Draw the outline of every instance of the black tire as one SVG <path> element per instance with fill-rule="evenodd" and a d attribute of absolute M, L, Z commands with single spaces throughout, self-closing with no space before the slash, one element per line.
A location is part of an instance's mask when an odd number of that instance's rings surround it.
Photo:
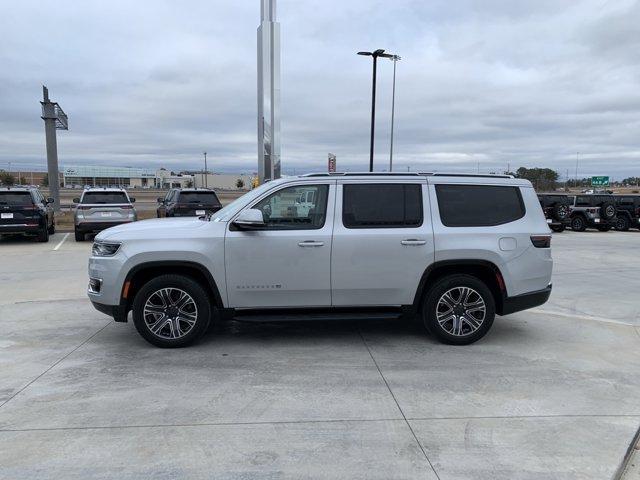
<path fill-rule="evenodd" d="M 132 311 L 134 325 L 142 337 L 150 343 L 161 348 L 171 348 L 184 347 L 193 343 L 202 337 L 207 330 L 211 320 L 211 306 L 209 297 L 203 287 L 197 282 L 189 277 L 169 274 L 156 277 L 145 284 L 137 293 L 134 298 Z M 170 289 L 179 290 L 188 295 L 195 306 L 188 314 L 195 317 L 195 324 L 190 326 L 184 322 L 177 321 L 178 328 L 188 331 L 178 338 L 166 338 L 166 333 L 173 332 L 175 324 L 170 321 L 164 323 L 157 333 L 152 332 L 144 317 L 145 304 L 151 299 L 154 304 L 153 298 L 161 289 Z M 173 313 L 178 314 L 174 303 L 168 307 L 174 309 Z M 177 300 L 174 295 L 170 301 Z"/>
<path fill-rule="evenodd" d="M 586 222 L 584 218 L 580 215 L 575 215 L 571 220 L 571 227 L 573 231 L 580 232 L 584 232 L 586 229 Z"/>
<path fill-rule="evenodd" d="M 570 212 L 568 204 L 560 203 L 555 203 L 552 208 L 552 217 L 559 221 L 564 221 L 568 216 Z"/>
<path fill-rule="evenodd" d="M 42 227 L 42 229 L 38 231 L 37 237 L 37 241 L 45 243 L 49 241 L 49 232 L 47 227 L 46 224 Z"/>
<path fill-rule="evenodd" d="M 82 232 L 77 231 L 79 230 L 74 230 L 75 236 L 75 241 L 77 242 L 81 242 L 85 240 L 85 234 Z"/>
<path fill-rule="evenodd" d="M 616 208 L 614 204 L 610 202 L 605 202 L 601 205 L 600 210 L 600 217 L 607 220 L 612 220 L 616 215 Z"/>
<path fill-rule="evenodd" d="M 617 217 L 615 228 L 618 231 L 628 231 L 630 227 L 630 223 L 628 218 L 624 215 Z"/>
<path fill-rule="evenodd" d="M 50 235 L 55 234 L 56 229 L 55 228 L 55 220 L 52 220 L 51 226 L 49 227 L 49 231 L 48 229 Z"/>
<path fill-rule="evenodd" d="M 442 343 L 457 345 L 468 345 L 482 338 L 490 329 L 495 317 L 495 303 L 492 293 L 485 283 L 473 276 L 464 274 L 452 274 L 439 279 L 427 293 L 424 299 L 422 309 L 422 317 L 426 329 Z M 446 304 L 440 302 L 448 291 L 452 300 L 460 300 L 460 297 L 456 298 L 455 291 L 460 288 L 468 288 L 474 291 L 467 299 L 471 301 L 481 298 L 484 303 L 484 316 L 474 331 L 468 319 L 459 323 L 455 320 L 451 320 L 451 327 L 447 320 L 441 324 L 437 318 L 439 309 Z M 454 309 L 464 309 L 463 303 L 455 303 Z M 460 334 L 454 334 L 450 332 L 456 329 L 456 324 L 460 326 Z M 472 317 L 476 324 L 480 319 L 476 317 Z M 462 315 L 469 319 L 470 312 Z"/>
<path fill-rule="evenodd" d="M 609 225 L 605 225 L 607 226 L 601 226 L 597 227 L 598 230 L 602 232 L 606 232 L 610 231 L 612 227 Z"/>
<path fill-rule="evenodd" d="M 564 231 L 566 227 L 564 224 L 560 224 L 562 225 L 550 225 L 551 230 L 555 232 L 560 233 Z"/>

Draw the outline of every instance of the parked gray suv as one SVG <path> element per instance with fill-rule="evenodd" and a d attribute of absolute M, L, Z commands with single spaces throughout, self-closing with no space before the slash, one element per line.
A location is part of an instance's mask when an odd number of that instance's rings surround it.
<path fill-rule="evenodd" d="M 314 174 L 270 181 L 209 216 L 147 220 L 106 230 L 97 235 L 89 262 L 89 297 L 95 308 L 124 323 L 132 310 L 134 326 L 147 341 L 161 347 L 183 347 L 202 336 L 211 322 L 227 318 L 249 321 L 277 321 L 297 319 L 394 319 L 403 315 L 421 318 L 426 328 L 439 340 L 451 344 L 470 344 L 487 334 L 496 315 L 505 315 L 545 303 L 551 292 L 551 234 L 535 192 L 528 181 L 507 176 L 423 174 Z"/>
<path fill-rule="evenodd" d="M 137 214 L 133 206 L 135 198 L 130 198 L 125 189 L 117 188 L 91 188 L 85 190 L 80 198 L 74 198 L 73 202 L 78 204 L 74 216 L 75 241 L 83 241 L 87 233 L 96 233 L 111 227 L 136 221 Z"/>

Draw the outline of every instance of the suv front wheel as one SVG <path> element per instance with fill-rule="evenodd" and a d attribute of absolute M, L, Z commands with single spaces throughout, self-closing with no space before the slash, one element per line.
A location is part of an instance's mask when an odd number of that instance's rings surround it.
<path fill-rule="evenodd" d="M 430 289 L 425 298 L 422 311 L 423 321 L 428 331 L 444 343 L 459 345 L 471 344 L 484 336 L 492 325 L 495 315 L 495 302 L 491 292 L 484 282 L 473 276 L 462 274 L 444 276 Z"/>
<path fill-rule="evenodd" d="M 579 215 L 577 215 L 571 219 L 571 227 L 573 231 L 582 232 L 586 230 L 586 223 L 583 217 Z"/>
<path fill-rule="evenodd" d="M 169 348 L 186 346 L 198 340 L 208 329 L 211 313 L 211 307 L 207 293 L 200 284 L 188 277 L 180 275 L 162 275 L 151 280 L 145 284 L 135 296 L 133 304 L 133 319 L 136 329 L 145 340 L 158 347 Z"/>

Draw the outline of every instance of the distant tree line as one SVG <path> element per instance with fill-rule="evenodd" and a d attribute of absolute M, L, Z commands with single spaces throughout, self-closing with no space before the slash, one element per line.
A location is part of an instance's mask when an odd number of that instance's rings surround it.
<path fill-rule="evenodd" d="M 536 167 L 532 168 L 520 167 L 514 172 L 504 172 L 508 174 L 515 176 L 513 177 L 529 180 L 537 191 L 551 191 L 556 189 L 558 185 L 559 174 L 554 170 L 547 168 L 540 168 Z"/>

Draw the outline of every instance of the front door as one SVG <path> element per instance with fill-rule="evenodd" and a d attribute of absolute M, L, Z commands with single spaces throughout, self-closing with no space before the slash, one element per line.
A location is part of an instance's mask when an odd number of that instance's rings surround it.
<path fill-rule="evenodd" d="M 331 306 L 330 271 L 331 249 L 335 195 L 335 180 L 326 180 L 313 184 L 288 185 L 271 192 L 247 207 L 262 210 L 265 225 L 257 230 L 239 230 L 232 221 L 228 223 L 225 241 L 225 263 L 229 306 L 235 308 Z"/>

